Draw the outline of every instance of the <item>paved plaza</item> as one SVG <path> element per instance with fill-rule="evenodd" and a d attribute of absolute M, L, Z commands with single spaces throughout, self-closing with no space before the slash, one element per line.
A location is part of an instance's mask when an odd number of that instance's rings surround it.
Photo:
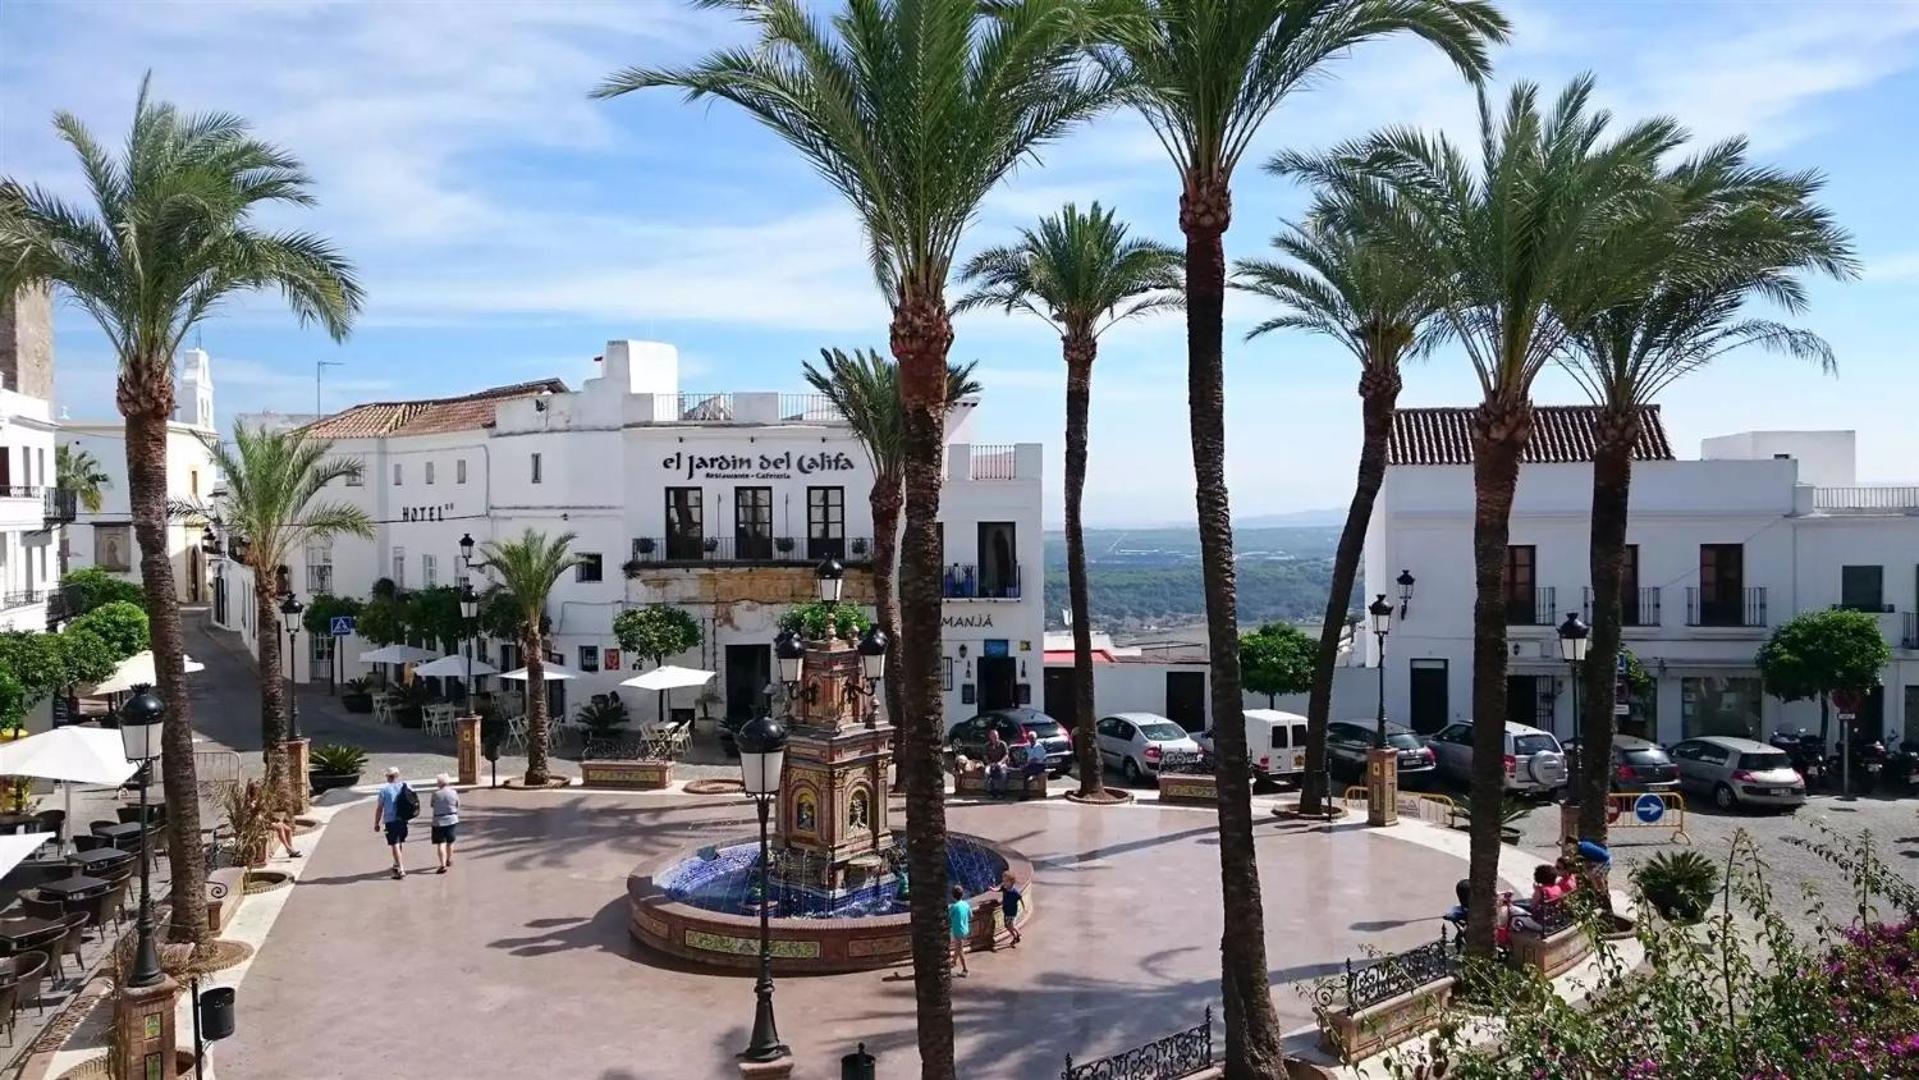
<path fill-rule="evenodd" d="M 308 866 L 240 989 L 244 1023 L 218 1053 L 222 1077 L 305 1078 L 395 1075 L 696 1078 L 736 1076 L 730 1054 L 746 1043 L 753 1002 L 749 976 L 705 974 L 642 951 L 626 933 L 625 878 L 636 866 L 690 845 L 750 834 L 750 805 L 734 799 L 676 795 L 481 791 L 467 794 L 460 857 L 452 873 L 390 880 L 369 803 L 342 808 L 308 854 Z M 961 1074 L 971 1078 L 1052 1076 L 1069 1051 L 1084 1060 L 1196 1023 L 1217 992 L 1220 917 L 1215 827 L 1206 811 L 1148 806 L 1095 809 L 1060 802 L 952 807 L 951 826 L 1010 845 L 1035 861 L 1034 918 L 1021 949 L 973 956 L 972 977 L 954 982 Z M 1360 828 L 1308 829 L 1268 820 L 1257 826 L 1275 999 L 1290 1028 L 1311 1017 L 1292 983 L 1325 975 L 1365 949 L 1399 949 L 1431 938 L 1465 864 L 1449 854 Z M 783 1032 L 805 1076 L 837 1076 L 837 1058 L 863 1039 L 888 1077 L 916 1074 L 911 974 L 903 968 L 849 975 L 781 978 L 776 999 Z M 409 865 L 430 867 L 431 850 L 415 844 Z"/>

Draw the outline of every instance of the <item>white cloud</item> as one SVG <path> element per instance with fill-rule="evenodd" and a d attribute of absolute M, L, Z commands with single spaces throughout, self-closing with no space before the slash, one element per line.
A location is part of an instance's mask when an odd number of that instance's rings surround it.
<path fill-rule="evenodd" d="M 1864 277 L 1867 282 L 1902 282 L 1919 280 L 1919 252 L 1905 252 L 1867 259 Z"/>

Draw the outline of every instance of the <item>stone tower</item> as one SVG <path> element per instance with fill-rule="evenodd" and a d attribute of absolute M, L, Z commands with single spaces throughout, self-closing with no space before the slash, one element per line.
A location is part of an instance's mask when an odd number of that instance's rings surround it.
<path fill-rule="evenodd" d="M 0 386 L 29 396 L 51 400 L 54 389 L 53 319 L 51 292 L 44 289 L 29 289 L 0 304 Z"/>
<path fill-rule="evenodd" d="M 209 355 L 198 347 L 185 350 L 180 354 L 176 379 L 176 400 L 175 419 L 185 424 L 210 430 L 215 428 L 213 397 Z"/>

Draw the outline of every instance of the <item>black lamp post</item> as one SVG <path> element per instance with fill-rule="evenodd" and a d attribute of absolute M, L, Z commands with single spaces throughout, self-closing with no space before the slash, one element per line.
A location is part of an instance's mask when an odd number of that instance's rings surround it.
<path fill-rule="evenodd" d="M 470 533 L 464 533 L 458 543 L 463 564 L 470 569 L 476 544 Z"/>
<path fill-rule="evenodd" d="M 843 587 L 844 566 L 838 559 L 829 556 L 816 567 L 815 572 L 819 598 L 823 602 L 836 603 L 841 599 Z"/>
<path fill-rule="evenodd" d="M 283 599 L 280 608 L 288 639 L 287 666 L 289 718 L 289 739 L 299 738 L 297 697 L 295 692 L 296 636 L 301 624 L 300 616 L 306 607 L 289 591 Z"/>
<path fill-rule="evenodd" d="M 1570 612 L 1557 629 L 1562 657 L 1570 666 L 1572 689 L 1572 728 L 1574 737 L 1580 733 L 1579 699 L 1579 669 L 1586 657 L 1590 630 L 1576 612 Z"/>
<path fill-rule="evenodd" d="M 1384 701 L 1385 687 L 1385 642 L 1390 630 L 1390 625 L 1393 614 L 1393 605 L 1387 601 L 1385 594 L 1377 594 L 1376 599 L 1367 609 L 1371 620 L 1371 628 L 1376 638 L 1377 647 L 1378 687 L 1377 691 L 1378 701 L 1376 720 L 1375 748 L 1386 748 L 1386 713 Z"/>
<path fill-rule="evenodd" d="M 139 764 L 140 818 L 142 825 L 140 849 L 141 892 L 136 925 L 137 939 L 134 967 L 127 984 L 132 989 L 158 984 L 164 977 L 155 946 L 150 889 L 150 854 L 151 826 L 148 819 L 148 788 L 151 765 L 162 753 L 162 729 L 166 711 L 165 703 L 150 689 L 143 689 L 121 708 L 119 729 L 126 758 Z"/>
<path fill-rule="evenodd" d="M 751 1039 L 747 1048 L 738 1055 L 743 1061 L 770 1062 L 790 1055 L 787 1047 L 780 1041 L 774 1016 L 770 939 L 770 856 L 768 832 L 770 810 L 779 793 L 787 735 L 786 725 L 771 715 L 764 714 L 747 722 L 736 735 L 745 792 L 755 800 L 758 812 L 760 839 L 759 879 L 760 913 L 759 974 L 755 986 L 756 1012 Z"/>
<path fill-rule="evenodd" d="M 863 684 L 862 691 L 868 698 L 867 722 L 869 727 L 874 726 L 877 718 L 877 695 L 879 683 L 884 677 L 887 651 L 890 643 L 888 635 L 875 623 L 870 626 L 860 640 L 857 648 L 860 655 Z"/>
<path fill-rule="evenodd" d="M 467 707 L 470 711 L 475 710 L 475 698 L 473 682 L 473 660 L 475 648 L 474 635 L 479 605 L 479 599 L 469 579 L 462 583 L 459 596 L 461 613 L 467 629 L 466 670 L 466 685 Z M 462 542 L 463 554 L 471 543 L 470 537 L 465 537 Z"/>
<path fill-rule="evenodd" d="M 1415 579 L 1409 570 L 1403 569 L 1401 573 L 1396 580 L 1399 590 L 1400 606 L 1399 617 L 1403 619 L 1407 617 L 1408 610 L 1415 586 Z"/>

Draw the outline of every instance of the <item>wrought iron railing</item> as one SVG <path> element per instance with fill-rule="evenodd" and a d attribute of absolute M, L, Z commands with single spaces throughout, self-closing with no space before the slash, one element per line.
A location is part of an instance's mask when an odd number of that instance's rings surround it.
<path fill-rule="evenodd" d="M 1017 564 L 1006 566 L 963 564 L 955 563 L 947 566 L 942 573 L 941 586 L 944 599 L 1018 600 L 1022 597 L 1022 568 Z"/>
<path fill-rule="evenodd" d="M 41 603 L 48 599 L 50 593 L 45 590 L 20 590 L 0 593 L 0 609 L 9 609 Z"/>
<path fill-rule="evenodd" d="M 37 499 L 42 496 L 43 488 L 35 485 L 24 485 L 0 484 L 0 498 L 33 498 Z"/>
<path fill-rule="evenodd" d="M 778 397 L 778 414 L 781 421 L 816 423 L 841 423 L 845 418 L 826 395 L 815 393 L 780 393 Z"/>
<path fill-rule="evenodd" d="M 70 523 L 76 520 L 78 507 L 77 491 L 67 488 L 49 488 L 44 491 L 43 520 L 47 526 Z"/>
<path fill-rule="evenodd" d="M 1919 612 L 1909 611 L 1902 614 L 1902 626 L 1901 647 L 1907 649 L 1919 649 Z"/>
<path fill-rule="evenodd" d="M 733 421 L 735 414 L 732 393 L 683 393 L 678 394 L 677 414 L 680 421 L 711 421 L 722 422 Z"/>
<path fill-rule="evenodd" d="M 1767 592 L 1765 587 L 1711 590 L 1709 594 L 1698 587 L 1688 587 L 1687 592 L 1687 625 L 1698 627 L 1763 627 L 1767 625 Z"/>
<path fill-rule="evenodd" d="M 1556 611 L 1556 590 L 1552 587 L 1530 589 L 1513 589 L 1508 592 L 1507 625 L 1531 625 L 1540 626 L 1553 625 Z"/>
<path fill-rule="evenodd" d="M 1562 898 L 1556 898 L 1537 905 L 1531 913 L 1532 922 L 1538 925 L 1542 936 L 1548 936 L 1572 927 L 1577 921 L 1577 914 L 1573 905 Z"/>
<path fill-rule="evenodd" d="M 1629 592 L 1621 611 L 1621 625 L 1627 627 L 1656 627 L 1661 625 L 1661 590 L 1656 587 L 1642 587 L 1633 592 Z M 1591 587 L 1584 587 L 1583 617 L 1590 624 L 1593 620 L 1593 591 Z"/>
<path fill-rule="evenodd" d="M 1830 513 L 1911 513 L 1919 510 L 1919 486 L 1872 486 L 1814 487 L 1814 510 Z"/>
<path fill-rule="evenodd" d="M 1346 960 L 1344 978 L 1321 980 L 1312 991 L 1314 1003 L 1324 1011 L 1346 1010 L 1356 1012 L 1458 974 L 1459 951 L 1455 943 L 1448 941 L 1443 925 L 1439 938 L 1400 953 L 1380 956 L 1356 965 L 1350 958 Z"/>
<path fill-rule="evenodd" d="M 1200 1024 L 1115 1055 L 1076 1065 L 1071 1054 L 1067 1055 L 1061 1080 L 1173 1080 L 1209 1066 L 1213 1063 L 1212 1008 L 1207 1006 Z"/>
<path fill-rule="evenodd" d="M 869 537 L 808 538 L 804 537 L 734 535 L 727 537 L 701 537 L 677 536 L 636 539 L 626 566 L 630 575 L 649 565 L 750 564 L 813 564 L 833 556 L 848 565 L 870 562 L 872 545 Z"/>

